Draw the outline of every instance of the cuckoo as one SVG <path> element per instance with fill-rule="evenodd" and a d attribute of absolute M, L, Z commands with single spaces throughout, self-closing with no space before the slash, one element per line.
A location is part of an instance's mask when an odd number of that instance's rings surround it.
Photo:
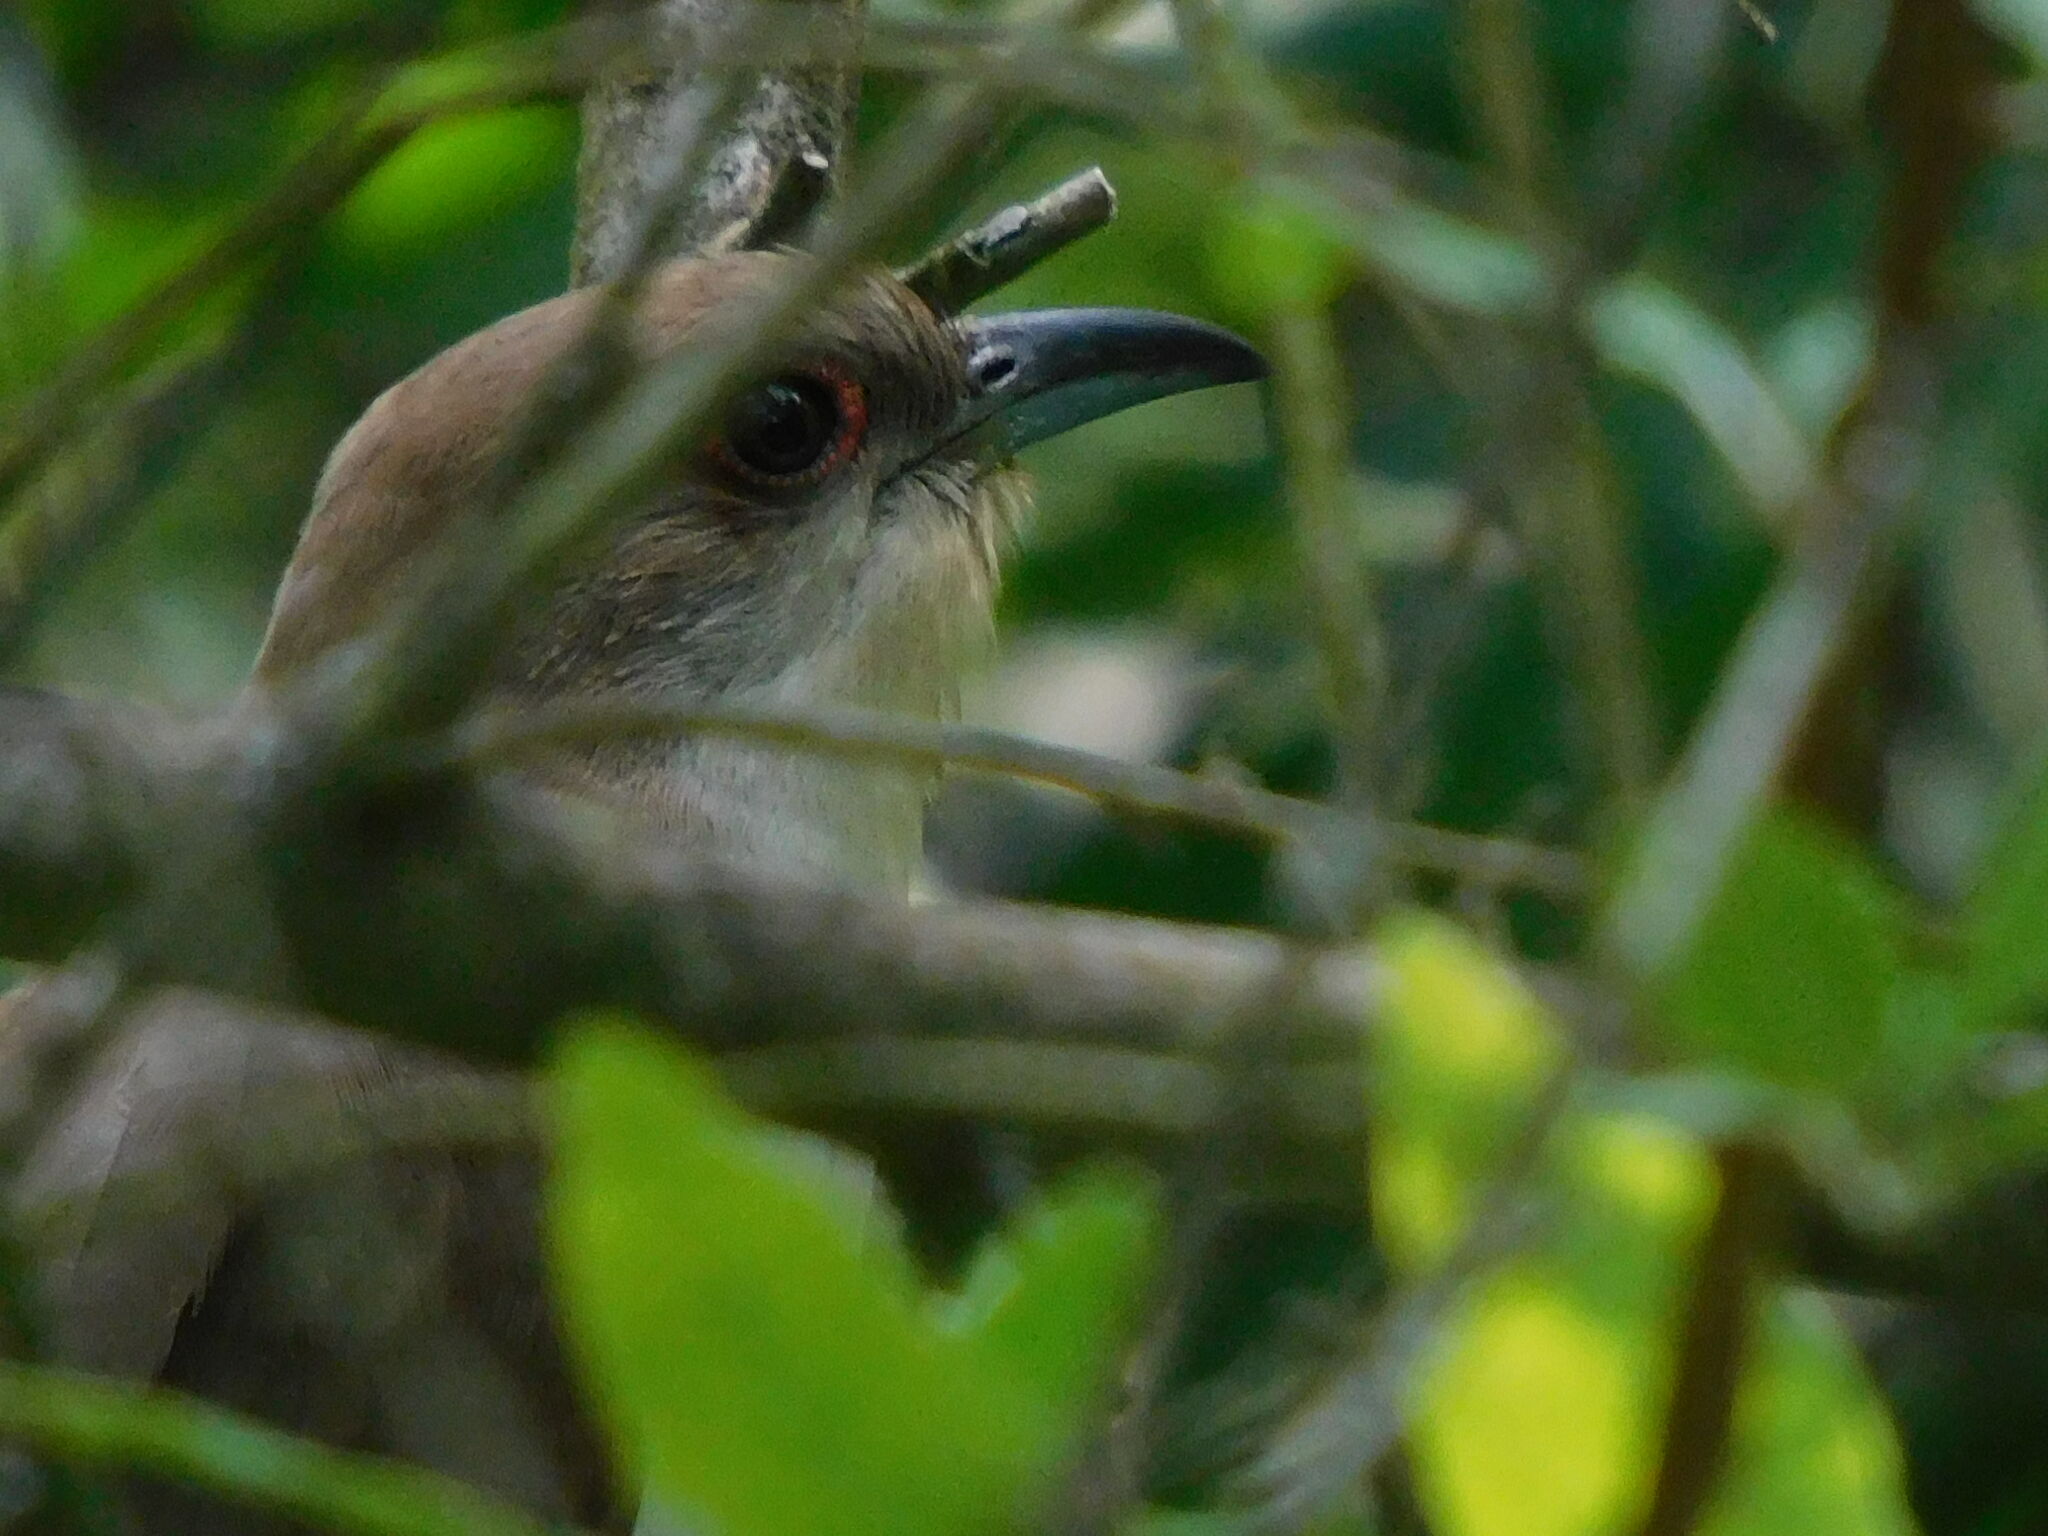
<path fill-rule="evenodd" d="M 322 1083 L 340 1112 L 396 1081 L 460 1091 L 469 1070 L 456 1061 L 310 1019 L 278 1019 L 207 996 L 167 993 L 137 1007 L 52 1120 L 22 1175 L 28 1196 L 68 1211 L 42 1275 L 58 1356 L 84 1368 L 171 1383 L 341 1446 L 406 1456 L 478 1483 L 545 1516 L 615 1527 L 629 1520 L 558 1355 L 539 1256 L 534 1155 L 408 1146 L 267 1180 L 260 1170 L 179 1167 L 144 1208 L 98 1201 L 107 1182 L 151 1173 L 206 1122 L 231 1123 L 281 1084 Z M 897 280 L 877 272 L 846 282 L 673 465 L 663 484 L 508 632 L 484 691 L 502 706 L 566 700 L 760 700 L 943 715 L 990 638 L 999 565 L 1030 499 L 1013 454 L 1064 429 L 1172 393 L 1259 377 L 1260 357 L 1233 334 L 1184 318 L 1134 310 L 1068 309 L 958 318 L 937 314 Z M 586 289 L 536 305 L 459 342 L 386 391 L 340 442 L 324 470 L 248 686 L 252 704 L 285 697 L 374 625 L 413 569 L 461 518 L 483 516 L 537 391 L 585 334 L 603 295 Z M 790 755 L 730 740 L 638 738 L 559 749 L 525 770 L 553 796 L 601 807 L 645 837 L 764 870 L 903 893 L 918 863 L 926 779 L 902 769 Z M 629 344 L 650 362 L 701 344 L 787 275 L 791 254 L 752 252 L 676 261 L 652 274 L 634 303 Z M 138 1486 L 131 1502 L 149 1532 L 256 1530 L 251 1516 L 171 1488 Z"/>

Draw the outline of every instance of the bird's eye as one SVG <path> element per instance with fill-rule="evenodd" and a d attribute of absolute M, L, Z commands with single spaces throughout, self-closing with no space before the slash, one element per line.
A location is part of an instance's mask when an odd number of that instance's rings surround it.
<path fill-rule="evenodd" d="M 728 408 L 716 446 L 717 455 L 745 479 L 778 487 L 815 482 L 840 467 L 857 451 L 866 428 L 865 397 L 858 383 L 835 372 L 821 371 L 779 375 L 742 393 Z"/>

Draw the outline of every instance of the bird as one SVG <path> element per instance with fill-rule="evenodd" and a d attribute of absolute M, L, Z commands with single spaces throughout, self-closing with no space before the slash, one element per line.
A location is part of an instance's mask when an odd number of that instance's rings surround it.
<path fill-rule="evenodd" d="M 393 1083 L 459 1100 L 480 1074 L 432 1051 L 186 991 L 147 997 L 85 1071 L 22 1165 L 18 1197 L 63 1211 L 38 1270 L 59 1361 L 194 1392 L 337 1446 L 402 1456 L 475 1483 L 546 1518 L 623 1529 L 632 1512 L 582 1409 L 548 1312 L 538 1229 L 537 1152 L 411 1146 L 368 1153 L 279 1180 L 186 1168 L 145 1211 L 100 1200 L 110 1183 L 176 1160 L 209 1127 L 234 1123 L 277 1084 L 314 1082 L 341 1111 Z M 1070 427 L 1170 394 L 1262 377 L 1260 353 L 1231 332 L 1185 317 L 1131 309 L 1050 309 L 970 317 L 940 314 L 885 271 L 849 278 L 729 401 L 651 493 L 509 628 L 482 689 L 487 703 L 514 708 L 568 701 L 757 700 L 947 716 L 964 676 L 989 654 L 999 572 L 1033 499 L 1015 454 Z M 590 332 L 608 298 L 588 288 L 545 300 L 454 344 L 379 395 L 331 453 L 277 596 L 243 702 L 258 709 L 289 699 L 375 629 L 428 551 L 488 505 L 539 392 Z M 919 862 L 926 776 L 684 736 L 560 747 L 520 771 L 547 796 L 596 807 L 647 839 L 758 870 L 902 895 Z M 630 305 L 629 347 L 645 364 L 687 353 L 791 276 L 798 253 L 753 250 L 677 259 L 649 273 Z M 172 1485 L 137 1480 L 127 1499 L 142 1531 L 193 1535 L 271 1529 L 247 1514 Z M 0 1016 L 0 1074 L 33 1029 L 33 1003 Z"/>

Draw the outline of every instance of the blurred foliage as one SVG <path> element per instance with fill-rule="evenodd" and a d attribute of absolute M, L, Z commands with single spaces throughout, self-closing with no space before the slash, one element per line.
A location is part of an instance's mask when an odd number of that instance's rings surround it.
<path fill-rule="evenodd" d="M 1675 1374 L 1675 1333 L 1687 1313 L 1688 1266 L 1714 1209 L 1716 1174 L 1707 1146 L 1652 1118 L 1546 1102 L 1544 1090 L 1568 1060 L 1558 1028 L 1478 946 L 1438 927 L 1407 924 L 1383 937 L 1392 979 L 1387 1027 L 1375 1040 L 1374 1198 L 1379 1239 L 1403 1272 L 1447 1262 L 1501 1164 L 1534 1127 L 1530 1197 L 1540 1203 L 1536 1234 L 1518 1256 L 1486 1277 L 1446 1328 L 1418 1390 L 1411 1448 L 1419 1493 L 1434 1531 L 1462 1536 L 1550 1536 L 1628 1528 L 1660 1467 L 1659 1426 Z M 1697 1529 L 1712 1536 L 1800 1531 L 1881 1536 L 1910 1531 L 1899 1444 L 1874 1388 L 1838 1323 L 1808 1295 L 1787 1291 L 1759 1299 L 1759 1335 L 1742 1381 L 1721 1484 Z"/>
<path fill-rule="evenodd" d="M 1413 924 L 1389 935 L 1396 1011 L 1376 1056 L 1372 1226 L 1332 1213 L 1248 1220 L 1219 1239 L 1171 1385 L 1339 1349 L 1289 1313 L 1292 1291 L 1401 1292 L 1443 1263 L 1530 1113 L 1556 1115 L 1528 1184 L 1542 1215 L 1521 1250 L 1452 1307 L 1415 1387 L 1408 1454 L 1374 1478 L 1362 1529 L 1472 1536 L 1628 1530 L 1652 1484 L 1693 1256 L 1723 1194 L 1714 1146 L 1754 1139 L 1873 1231 L 2048 1168 L 2041 1011 L 2048 1002 L 2048 582 L 2048 372 L 2048 4 L 1982 0 L 1995 46 L 1997 151 L 1972 182 L 1941 270 L 1952 375 L 1883 635 L 1882 799 L 1869 826 L 1774 814 L 1753 826 L 1687 951 L 1648 991 L 1623 1072 L 1586 1070 L 1577 1022 L 1541 1011 L 1469 941 Z M 1019 282 L 1002 303 L 1150 304 L 1260 330 L 1285 306 L 1327 306 L 1350 376 L 1343 410 L 1356 537 L 1391 647 L 1390 806 L 1431 822 L 1615 852 L 1629 830 L 1604 820 L 1582 698 L 1499 503 L 1518 471 L 1501 444 L 1551 292 L 1549 243 L 1492 157 L 1470 0 L 1241 0 L 1231 18 L 1312 124 L 1398 148 L 1412 195 L 1372 205 L 1070 109 L 1035 108 L 988 155 L 965 220 L 1099 160 L 1121 193 L 1118 223 Z M 612 1028 L 571 1042 L 554 1079 L 563 1142 L 558 1262 L 593 1379 L 660 1490 L 730 1531 L 951 1531 L 1042 1478 L 1098 1405 L 1150 1242 L 1147 1198 L 1110 1181 L 1057 1188 L 984 1246 L 955 1289 L 933 1290 L 815 1152 L 739 1117 L 688 1065 Z M 1652 732 L 1665 765 L 1702 717 L 1870 367 L 1893 124 L 1875 78 L 1888 11 L 1878 0 L 1786 0 L 1734 34 L 1702 111 L 1643 209 L 1635 258 L 1586 294 L 1584 393 L 1599 478 L 1620 510 L 1650 665 Z M 83 692 L 213 704 L 239 685 L 324 452 L 379 388 L 466 332 L 560 288 L 571 216 L 574 108 L 548 104 L 478 113 L 419 133 L 313 231 L 257 357 L 218 399 L 195 400 L 189 454 L 38 628 L 20 675 Z M 215 234 L 389 64 L 559 21 L 561 0 L 31 0 L 0 21 L 0 410 L 20 405 L 74 352 Z M 1005 592 L 1007 658 L 976 706 L 1025 729 L 1325 796 L 1335 772 L 1280 467 L 1242 390 L 1165 401 L 1034 450 L 1042 507 Z M 1766 1273 L 1723 1486 L 1702 1531 L 2000 1536 L 2048 1529 L 2048 1337 L 2035 1318 L 1885 1299 L 1847 1307 Z M 1134 828 L 1010 786 L 954 792 L 934 817 L 934 866 L 948 885 L 1178 917 L 1313 928 L 1327 916 L 1303 867 L 1226 839 Z M 1541 112 L 1534 198 L 1567 214 L 1594 191 L 1639 7 L 1529 0 L 1526 15 Z M 1399 894 L 1454 905 L 1523 961 L 1579 957 L 1586 912 L 1430 875 Z M 1191 1476 L 1146 1536 L 1215 1536 L 1242 1528 L 1213 1484 Z M 238 281 L 169 328 L 157 356 L 220 330 L 250 297 Z M 902 109 L 909 81 L 870 81 L 867 137 Z M 1170 36 L 1148 9 L 1122 35 L 1144 57 Z M 2001 1209 L 2037 1232 L 2048 1208 L 2034 1197 Z M 1572 1078 L 1561 1109 L 1539 1109 L 1555 1075 Z M 903 230 L 899 258 L 942 231 Z"/>
<path fill-rule="evenodd" d="M 559 1161 L 551 1210 L 555 1260 L 573 1331 L 618 1432 L 663 1508 L 730 1536 L 891 1532 L 941 1536 L 1000 1524 L 991 1514 L 1042 1497 L 1101 1403 L 1120 1338 L 1138 1310 L 1156 1220 L 1143 1184 L 1102 1175 L 1053 1190 L 980 1248 L 958 1290 L 926 1296 L 861 1163 L 822 1144 L 750 1122 L 672 1048 L 598 1020 L 570 1032 L 554 1080 Z"/>

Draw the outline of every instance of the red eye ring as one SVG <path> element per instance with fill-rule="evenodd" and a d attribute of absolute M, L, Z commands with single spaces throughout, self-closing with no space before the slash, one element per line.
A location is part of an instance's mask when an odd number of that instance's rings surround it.
<path fill-rule="evenodd" d="M 861 447 L 869 421 L 864 388 L 849 374 L 830 363 L 815 363 L 770 378 L 738 395 L 727 408 L 722 428 L 710 447 L 713 457 L 736 477 L 753 485 L 783 489 L 816 484 L 844 466 Z"/>

